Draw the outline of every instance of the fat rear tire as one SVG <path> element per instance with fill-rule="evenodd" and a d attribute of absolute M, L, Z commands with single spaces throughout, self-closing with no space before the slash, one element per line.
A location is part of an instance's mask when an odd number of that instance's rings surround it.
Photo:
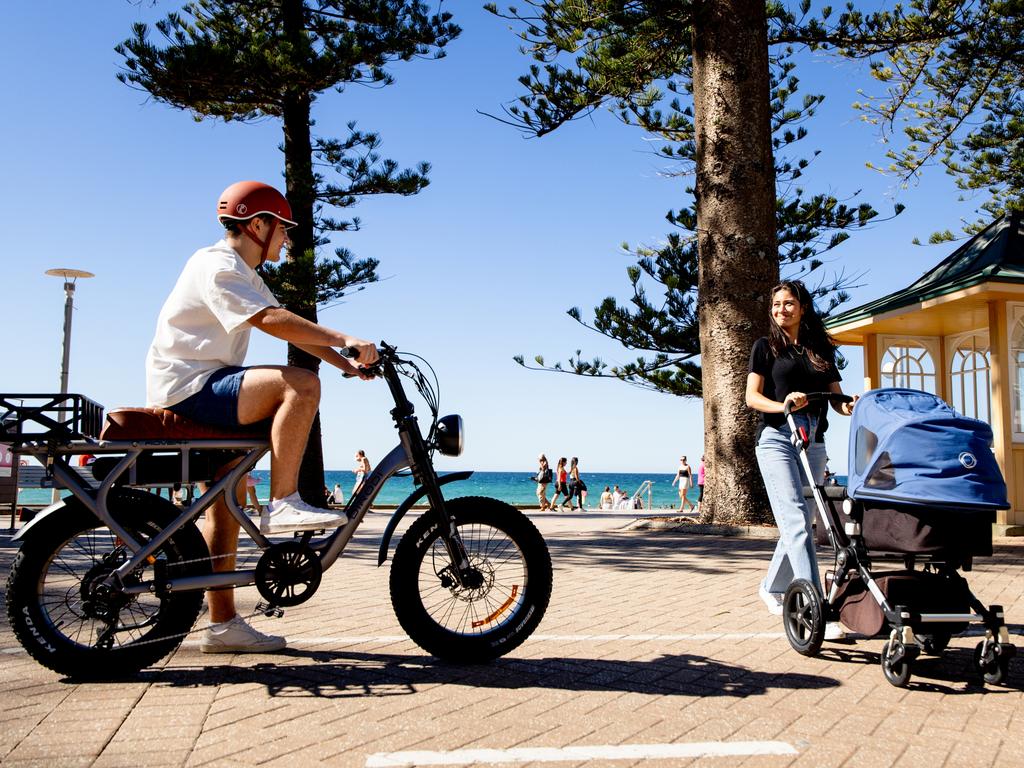
<path fill-rule="evenodd" d="M 429 511 L 412 524 L 396 548 L 390 576 L 390 593 L 395 614 L 404 630 L 422 648 L 439 659 L 462 663 L 481 663 L 503 656 L 524 642 L 540 623 L 549 602 L 552 585 L 552 570 L 549 552 L 541 534 L 527 517 L 512 506 L 492 498 L 466 497 L 446 501 L 446 508 L 454 520 L 474 569 L 482 576 L 482 584 L 474 589 L 459 587 L 451 577 L 451 565 L 435 516 Z"/>
<path fill-rule="evenodd" d="M 202 591 L 112 597 L 115 607 L 98 599 L 87 584 L 98 582 L 104 573 L 128 559 L 119 538 L 76 499 L 71 498 L 28 531 L 10 572 L 6 590 L 7 612 L 13 631 L 25 650 L 42 665 L 68 677 L 79 679 L 109 679 L 129 676 L 156 662 L 177 648 L 200 614 L 203 598 Z M 111 492 L 107 505 L 114 519 L 140 541 L 148 541 L 181 513 L 175 506 L 151 493 L 117 488 Z M 210 568 L 209 551 L 197 527 L 190 523 L 174 534 L 155 554 L 155 560 L 128 576 L 128 583 L 153 579 L 155 566 L 164 569 L 169 578 L 209 574 Z M 115 616 L 118 630 L 105 637 L 103 632 L 109 629 Z"/>

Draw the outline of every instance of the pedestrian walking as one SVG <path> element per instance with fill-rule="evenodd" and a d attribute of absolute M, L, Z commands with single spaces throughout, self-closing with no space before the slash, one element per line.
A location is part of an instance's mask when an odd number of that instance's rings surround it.
<path fill-rule="evenodd" d="M 538 458 L 539 465 L 535 478 L 537 485 L 536 494 L 538 499 L 540 511 L 545 511 L 552 508 L 547 498 L 547 489 L 552 479 L 552 472 L 545 454 L 541 454 Z"/>
<path fill-rule="evenodd" d="M 698 497 L 698 502 L 697 507 L 699 512 L 702 505 L 704 494 L 706 472 L 705 467 L 705 457 L 701 456 L 700 462 L 698 468 L 697 475 Z"/>
<path fill-rule="evenodd" d="M 555 477 L 556 484 L 554 494 L 551 501 L 551 508 L 557 510 L 561 506 L 558 501 L 559 495 L 563 496 L 565 501 L 571 502 L 568 485 L 567 486 L 568 474 L 566 468 L 567 458 L 561 457 L 558 461 L 556 466 Z"/>
<path fill-rule="evenodd" d="M 370 463 L 363 450 L 358 450 L 355 455 L 355 466 L 354 471 L 355 475 L 355 479 L 352 491 L 354 497 L 359 490 L 371 469 Z"/>
<path fill-rule="evenodd" d="M 583 510 L 585 507 L 585 502 L 587 491 L 587 486 L 581 478 L 579 473 L 577 457 L 572 457 L 570 464 L 570 469 L 568 475 L 568 481 L 570 497 L 570 507 L 573 508 L 572 498 L 576 499 L 575 509 Z"/>
<path fill-rule="evenodd" d="M 816 482 L 823 482 L 826 460 L 824 434 L 827 424 L 823 418 L 825 409 L 806 412 L 807 392 L 829 391 L 841 394 L 840 375 L 836 365 L 836 343 L 829 335 L 806 287 L 799 281 L 786 281 L 772 288 L 769 295 L 770 317 L 769 336 L 757 339 L 751 351 L 745 395 L 746 404 L 761 415 L 755 454 L 779 533 L 779 539 L 766 575 L 759 587 L 759 595 L 772 614 L 781 615 L 783 595 L 791 582 L 797 579 L 807 579 L 822 593 L 812 529 L 813 513 L 803 496 L 803 482 L 798 452 L 791 440 L 791 430 L 783 414 L 788 403 L 798 424 L 813 440 L 806 451 Z M 843 637 L 842 626 L 831 622 L 826 628 L 826 640 Z M 854 403 L 832 404 L 835 411 L 848 416 L 853 412 Z"/>
<path fill-rule="evenodd" d="M 690 466 L 687 462 L 687 458 L 685 455 L 680 458 L 680 463 L 675 476 L 672 482 L 672 486 L 678 484 L 680 503 L 679 512 L 687 511 L 687 506 L 691 509 L 696 509 L 696 507 L 688 497 L 688 490 L 692 487 L 693 479 L 693 474 Z"/>

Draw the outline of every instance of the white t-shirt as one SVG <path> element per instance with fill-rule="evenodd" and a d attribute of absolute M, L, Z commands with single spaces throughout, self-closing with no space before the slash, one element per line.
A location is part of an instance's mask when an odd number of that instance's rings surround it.
<path fill-rule="evenodd" d="M 247 321 L 264 308 L 281 306 L 261 278 L 225 240 L 199 250 L 189 259 L 159 315 L 156 333 L 147 357 L 147 406 L 166 407 L 179 403 L 200 390 L 213 372 L 224 367 L 242 365 L 247 351 L 251 328 Z"/>

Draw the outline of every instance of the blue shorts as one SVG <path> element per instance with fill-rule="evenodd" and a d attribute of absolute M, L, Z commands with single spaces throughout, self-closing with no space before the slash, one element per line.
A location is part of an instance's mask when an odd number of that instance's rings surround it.
<path fill-rule="evenodd" d="M 209 377 L 201 390 L 179 403 L 168 407 L 167 410 L 200 423 L 226 427 L 235 427 L 240 426 L 238 418 L 238 395 L 246 367 L 230 366 L 217 370 Z"/>

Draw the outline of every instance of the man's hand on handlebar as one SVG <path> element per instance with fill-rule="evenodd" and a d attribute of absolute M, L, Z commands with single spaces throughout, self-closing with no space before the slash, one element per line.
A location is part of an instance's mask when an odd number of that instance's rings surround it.
<path fill-rule="evenodd" d="M 347 376 L 357 376 L 364 380 L 374 379 L 374 374 L 365 369 L 370 368 L 378 361 L 379 357 L 376 345 L 370 342 L 353 338 L 350 343 L 340 350 L 342 358 L 340 366 Z"/>

